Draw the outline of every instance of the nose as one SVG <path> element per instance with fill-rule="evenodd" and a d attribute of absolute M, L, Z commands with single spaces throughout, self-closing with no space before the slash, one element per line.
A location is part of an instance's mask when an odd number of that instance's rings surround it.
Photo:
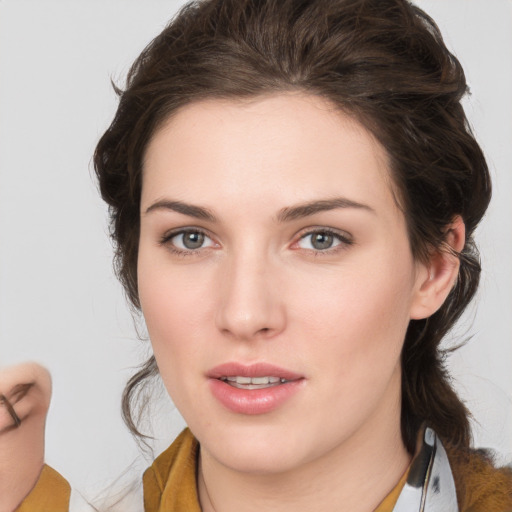
<path fill-rule="evenodd" d="M 286 323 L 286 316 L 282 294 L 280 289 L 279 270 L 263 257 L 253 254 L 230 258 L 226 261 L 223 269 L 219 291 L 218 309 L 216 313 L 217 328 L 224 334 L 238 340 L 250 340 L 264 338 L 272 338 L 284 330 Z"/>

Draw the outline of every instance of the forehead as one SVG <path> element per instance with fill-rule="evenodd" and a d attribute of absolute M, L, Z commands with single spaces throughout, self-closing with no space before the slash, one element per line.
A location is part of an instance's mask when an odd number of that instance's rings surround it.
<path fill-rule="evenodd" d="M 158 129 L 149 144 L 145 156 L 143 170 L 143 203 L 168 194 L 179 200 L 194 199 L 203 203 L 223 201 L 234 197 L 250 203 L 296 202 L 341 195 L 358 202 L 372 201 L 374 207 L 393 199 L 392 188 L 387 153 L 367 129 L 352 117 L 338 109 L 328 101 L 313 95 L 292 93 L 258 97 L 250 100 L 209 99 L 191 104 L 181 109 Z"/>

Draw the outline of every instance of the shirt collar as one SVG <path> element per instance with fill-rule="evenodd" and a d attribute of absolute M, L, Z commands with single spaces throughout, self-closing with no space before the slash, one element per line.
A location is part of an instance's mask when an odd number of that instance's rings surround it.
<path fill-rule="evenodd" d="M 427 427 L 423 432 L 419 448 L 411 464 L 407 480 L 395 506 L 392 512 L 458 512 L 457 499 L 455 485 L 447 454 L 438 436 L 432 429 Z"/>

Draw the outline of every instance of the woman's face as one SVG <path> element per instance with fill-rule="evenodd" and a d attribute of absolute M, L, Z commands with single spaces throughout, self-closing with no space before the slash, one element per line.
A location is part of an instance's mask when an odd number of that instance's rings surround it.
<path fill-rule="evenodd" d="M 241 471 L 272 472 L 285 471 L 343 449 L 355 440 L 371 439 L 380 429 L 399 429 L 400 403 L 400 354 L 407 326 L 418 300 L 418 291 L 427 271 L 411 256 L 404 216 L 395 203 L 385 151 L 361 125 L 318 97 L 299 94 L 282 94 L 245 101 L 209 100 L 186 106 L 158 130 L 148 147 L 144 163 L 138 272 L 140 299 L 160 373 L 171 397 L 202 446 L 203 453 L 226 466 Z"/>

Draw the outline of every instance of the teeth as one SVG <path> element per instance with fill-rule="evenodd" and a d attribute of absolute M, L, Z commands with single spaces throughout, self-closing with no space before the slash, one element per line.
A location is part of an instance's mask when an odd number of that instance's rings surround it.
<path fill-rule="evenodd" d="M 239 384 L 265 384 L 282 382 L 286 382 L 286 380 L 282 378 L 272 376 L 268 377 L 255 377 L 231 376 L 226 377 L 221 377 L 221 380 L 223 380 L 231 382 L 235 382 Z"/>
<path fill-rule="evenodd" d="M 251 389 L 257 389 L 257 387 L 253 388 L 252 386 L 256 386 L 267 387 L 270 385 L 275 385 L 279 383 L 283 383 L 287 382 L 286 379 L 274 376 L 253 377 L 237 376 L 223 376 L 220 380 L 230 383 L 236 387 L 241 386 L 247 386 Z"/>
<path fill-rule="evenodd" d="M 270 383 L 270 378 L 268 377 L 253 377 L 255 378 L 251 378 L 251 383 L 254 384 L 266 384 Z"/>

